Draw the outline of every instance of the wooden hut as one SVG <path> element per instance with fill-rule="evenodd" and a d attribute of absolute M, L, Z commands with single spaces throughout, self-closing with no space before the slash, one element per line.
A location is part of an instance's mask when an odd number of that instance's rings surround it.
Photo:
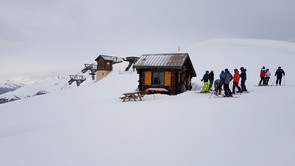
<path fill-rule="evenodd" d="M 148 92 L 161 92 L 166 93 L 171 95 L 175 95 L 183 92 L 187 90 L 191 90 L 191 81 L 192 77 L 196 77 L 197 76 L 191 61 L 188 53 L 173 53 L 169 54 L 145 54 L 141 56 L 139 60 L 135 63 L 134 67 L 139 75 L 139 85 L 138 87 L 140 91 Z"/>
<path fill-rule="evenodd" d="M 100 80 L 106 76 L 112 71 L 113 67 L 113 61 L 114 61 L 112 56 L 104 55 L 100 55 L 94 60 L 97 62 L 97 66 L 96 79 L 98 81 Z"/>

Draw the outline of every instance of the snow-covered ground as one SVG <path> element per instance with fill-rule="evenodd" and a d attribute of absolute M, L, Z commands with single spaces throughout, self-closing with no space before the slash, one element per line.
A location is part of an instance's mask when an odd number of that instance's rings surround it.
<path fill-rule="evenodd" d="M 123 73 L 118 71 L 125 68 L 126 64 L 115 65 L 114 71 L 107 77 L 99 82 L 31 98 L 0 105 L 0 157 L 1 165 L 10 166 L 28 165 L 57 166 L 66 166 L 96 165 L 113 166 L 117 165 L 140 166 L 162 165 L 177 166 L 181 165 L 224 166 L 270 166 L 295 165 L 295 131 L 295 113 L 292 108 L 294 100 L 295 84 L 293 65 L 295 49 L 294 43 L 248 39 L 220 39 L 194 44 L 184 50 L 189 53 L 198 75 L 193 81 L 197 84 L 201 84 L 200 80 L 205 70 L 215 70 L 217 74 L 221 69 L 228 68 L 232 71 L 236 68 L 243 66 L 248 69 L 248 77 L 247 86 L 251 93 L 243 94 L 236 98 L 209 98 L 210 94 L 201 94 L 190 91 L 176 96 L 158 95 L 146 95 L 142 101 L 122 102 L 119 98 L 123 93 L 135 90 L 137 86 L 138 75 L 134 72 Z M 279 64 L 286 72 L 285 86 L 258 87 L 259 71 L 262 66 L 269 67 L 273 74 Z"/>

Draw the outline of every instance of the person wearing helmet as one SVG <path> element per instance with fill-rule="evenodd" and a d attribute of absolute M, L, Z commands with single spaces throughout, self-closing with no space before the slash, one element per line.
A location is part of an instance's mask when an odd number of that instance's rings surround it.
<path fill-rule="evenodd" d="M 221 95 L 222 87 L 222 83 L 220 79 L 216 79 L 214 82 L 215 95 Z"/>
<path fill-rule="evenodd" d="M 270 79 L 271 73 L 268 68 L 267 70 L 266 68 L 266 73 L 264 85 L 268 86 L 269 81 Z"/>
<path fill-rule="evenodd" d="M 204 82 L 203 89 L 202 87 L 201 93 L 207 93 L 209 88 L 209 82 L 208 84 L 209 76 L 209 71 L 206 71 L 205 74 L 204 74 L 202 79 L 200 80 Z"/>
<path fill-rule="evenodd" d="M 232 92 L 234 95 L 236 93 L 235 88 L 239 89 L 238 90 L 238 93 L 242 93 L 242 91 L 239 85 L 240 77 L 240 75 L 238 69 L 234 69 L 233 83 L 233 87 Z"/>
<path fill-rule="evenodd" d="M 232 97 L 232 93 L 229 87 L 230 82 L 232 81 L 233 77 L 229 70 L 227 69 L 225 69 L 225 74 L 224 87 L 225 97 Z"/>
<path fill-rule="evenodd" d="M 282 66 L 279 66 L 275 73 L 276 78 L 277 77 L 276 81 L 276 85 L 279 85 L 277 84 L 281 85 L 282 77 L 285 76 L 285 72 L 284 71 L 281 67 Z"/>
<path fill-rule="evenodd" d="M 210 92 L 212 89 L 211 88 L 213 84 L 214 80 L 214 72 L 212 69 L 211 72 L 209 74 L 209 88 Z"/>
<path fill-rule="evenodd" d="M 216 80 L 216 85 L 215 83 L 216 87 L 215 90 L 217 94 L 217 95 L 221 95 L 222 87 L 224 86 L 225 78 L 225 72 L 223 69 L 219 75 L 219 79 Z"/>
<path fill-rule="evenodd" d="M 246 72 L 247 70 L 243 67 L 240 68 L 241 72 L 240 74 L 241 80 L 241 87 L 243 92 L 247 92 L 247 89 L 245 84 L 247 79 L 247 75 Z"/>
<path fill-rule="evenodd" d="M 260 71 L 260 79 L 261 77 L 259 84 L 259 86 L 263 85 L 265 82 L 266 70 L 264 65 Z"/>

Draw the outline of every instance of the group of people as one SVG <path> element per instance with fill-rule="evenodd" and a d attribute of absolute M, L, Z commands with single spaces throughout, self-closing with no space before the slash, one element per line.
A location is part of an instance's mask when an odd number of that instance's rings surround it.
<path fill-rule="evenodd" d="M 214 81 L 214 73 L 213 69 L 209 74 L 209 71 L 206 71 L 202 79 L 200 80 L 204 82 L 204 83 L 201 93 L 206 93 L 210 91 L 212 91 L 212 89 L 211 89 L 214 82 L 214 87 L 215 92 L 217 95 L 221 95 L 222 88 L 222 86 L 224 90 L 224 94 L 226 97 L 230 97 L 233 96 L 231 95 L 236 93 L 236 88 L 238 89 L 237 93 L 241 93 L 247 91 L 246 85 L 245 85 L 247 78 L 246 72 L 247 70 L 243 67 L 240 68 L 241 74 L 238 69 L 234 69 L 234 75 L 232 75 L 230 71 L 228 69 L 222 70 L 220 74 L 219 75 L 219 79 L 217 79 Z M 229 86 L 229 85 L 232 80 L 233 80 L 233 84 L 232 91 L 231 90 Z M 239 85 L 240 79 L 241 81 L 241 88 Z"/>
<path fill-rule="evenodd" d="M 234 74 L 232 75 L 231 73 L 228 69 L 222 70 L 220 74 L 219 75 L 219 79 L 214 80 L 214 72 L 212 69 L 209 73 L 209 71 L 206 71 L 201 80 L 201 81 L 205 82 L 202 88 L 201 93 L 207 93 L 212 90 L 212 86 L 214 82 L 214 90 L 217 95 L 221 95 L 222 88 L 223 88 L 225 97 L 232 97 L 232 94 L 239 93 L 247 92 L 246 84 L 247 76 L 246 71 L 247 71 L 244 67 L 240 67 L 240 72 L 238 69 L 234 69 Z M 263 66 L 260 72 L 260 77 L 259 86 L 267 86 L 269 83 L 270 78 L 271 74 L 270 70 L 265 68 L 265 66 Z M 276 85 L 281 85 L 282 79 L 285 74 L 284 70 L 279 66 L 275 73 L 276 78 L 277 77 L 276 81 Z M 233 81 L 233 85 L 231 90 L 229 86 L 231 82 L 232 81 Z M 241 82 L 241 88 L 239 85 L 240 80 Z"/>
<path fill-rule="evenodd" d="M 270 79 L 271 73 L 268 68 L 266 69 L 264 65 L 260 71 L 260 80 L 258 85 L 261 86 L 267 86 L 269 85 L 269 81 Z M 280 67 L 282 66 L 279 66 L 275 73 L 276 79 L 276 85 L 281 85 L 282 79 L 284 75 L 285 77 L 285 73 L 284 70 Z"/>

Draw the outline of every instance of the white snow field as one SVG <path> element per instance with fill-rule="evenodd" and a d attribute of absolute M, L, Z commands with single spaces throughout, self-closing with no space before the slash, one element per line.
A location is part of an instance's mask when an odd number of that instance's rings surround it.
<path fill-rule="evenodd" d="M 137 87 L 138 75 L 134 72 L 120 74 L 119 70 L 126 67 L 128 63 L 116 65 L 113 72 L 107 77 L 99 82 L 30 98 L 0 105 L 0 165 L 7 166 L 148 166 L 288 166 L 295 165 L 295 125 L 294 96 L 295 92 L 294 65 L 295 44 L 283 42 L 252 39 L 219 39 L 194 44 L 183 50 L 189 53 L 198 76 L 193 81 L 201 86 L 200 80 L 205 70 L 215 70 L 216 77 L 221 69 L 228 68 L 232 71 L 243 66 L 248 70 L 248 79 L 246 83 L 248 90 L 253 92 L 240 95 L 236 98 L 209 98 L 210 94 L 202 94 L 189 91 L 176 96 L 158 95 L 147 95 L 140 101 L 123 102 L 118 98 L 125 92 L 134 91 Z M 258 87 L 259 71 L 262 66 L 267 66 L 273 74 L 279 65 L 285 70 L 286 76 L 283 86 Z"/>

